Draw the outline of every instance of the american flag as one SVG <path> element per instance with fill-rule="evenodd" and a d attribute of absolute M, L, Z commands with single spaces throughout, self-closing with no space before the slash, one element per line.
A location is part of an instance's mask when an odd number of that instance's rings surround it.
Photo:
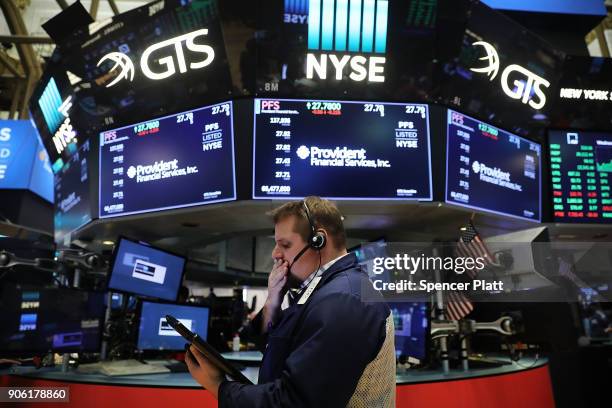
<path fill-rule="evenodd" d="M 449 320 L 459 320 L 463 318 L 469 314 L 474 309 L 473 302 L 462 292 L 454 291 L 445 293 L 447 298 L 446 303 L 445 318 Z"/>
<path fill-rule="evenodd" d="M 484 244 L 471 220 L 468 225 L 461 230 L 462 232 L 459 238 L 455 252 L 455 256 L 460 257 L 465 257 L 474 259 L 480 256 L 484 261 L 485 267 L 494 265 L 493 256 Z M 446 311 L 446 318 L 450 320 L 460 320 L 469 314 L 474 308 L 473 302 L 463 292 L 453 291 L 447 292 Z M 466 269 L 465 273 L 472 280 L 476 278 L 477 274 L 477 269 Z"/>
<path fill-rule="evenodd" d="M 462 232 L 459 238 L 455 252 L 456 256 L 461 257 L 465 257 L 475 259 L 479 257 L 484 260 L 485 268 L 494 264 L 494 257 L 487 248 L 478 233 L 471 220 L 466 227 L 462 228 Z M 471 279 L 475 279 L 477 274 L 477 269 L 467 269 L 466 272 Z"/>

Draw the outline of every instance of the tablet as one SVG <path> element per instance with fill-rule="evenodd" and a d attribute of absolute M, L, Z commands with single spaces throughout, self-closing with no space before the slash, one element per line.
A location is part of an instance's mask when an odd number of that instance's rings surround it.
<path fill-rule="evenodd" d="M 166 322 L 178 333 L 189 342 L 195 346 L 208 360 L 226 375 L 233 380 L 246 384 L 254 384 L 227 360 L 222 356 L 209 344 L 199 336 L 191 331 L 174 317 L 170 315 L 166 315 Z"/>

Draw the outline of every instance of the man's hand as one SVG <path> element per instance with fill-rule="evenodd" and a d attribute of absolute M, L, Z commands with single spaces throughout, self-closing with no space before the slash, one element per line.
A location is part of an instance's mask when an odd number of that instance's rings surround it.
<path fill-rule="evenodd" d="M 193 378 L 203 387 L 212 393 L 214 397 L 218 399 L 218 392 L 220 384 L 224 380 L 224 376 L 222 372 L 208 361 L 200 351 L 192 345 L 185 354 L 185 361 L 189 371 Z"/>
<path fill-rule="evenodd" d="M 268 281 L 268 296 L 263 309 L 263 326 L 262 331 L 266 333 L 269 323 L 273 321 L 281 305 L 284 296 L 287 290 L 286 285 L 288 277 L 289 261 L 277 259 L 269 276 Z"/>

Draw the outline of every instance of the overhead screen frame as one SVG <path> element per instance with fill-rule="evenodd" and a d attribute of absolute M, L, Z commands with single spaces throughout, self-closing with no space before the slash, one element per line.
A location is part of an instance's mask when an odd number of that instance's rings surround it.
<path fill-rule="evenodd" d="M 155 351 L 162 352 L 167 352 L 184 351 L 184 348 L 176 349 L 143 349 L 139 348 L 140 339 L 141 335 L 141 326 L 142 312 L 144 307 L 144 303 L 163 305 L 176 306 L 187 307 L 195 309 L 207 310 L 208 312 L 206 334 L 206 338 L 203 340 L 207 340 L 210 328 L 211 316 L 211 308 L 207 306 L 198 305 L 194 304 L 181 304 L 176 302 L 158 301 L 145 300 L 141 300 L 137 309 L 138 323 L 138 329 L 136 341 L 136 349 L 140 352 L 151 352 Z M 199 336 L 203 333 L 193 332 Z"/>
<path fill-rule="evenodd" d="M 551 127 L 546 129 L 545 140 L 547 156 L 547 170 L 548 182 L 546 186 L 548 189 L 548 195 L 547 204 L 549 205 L 550 221 L 555 224 L 577 226 L 592 227 L 599 226 L 606 227 L 612 224 L 612 219 L 607 223 L 602 217 L 592 221 L 587 218 L 578 218 L 573 221 L 566 217 L 562 220 L 555 216 L 552 174 L 551 159 L 552 158 L 550 149 L 551 141 L 550 136 L 552 132 L 567 132 L 588 133 L 593 134 L 598 133 L 609 134 L 611 142 L 612 140 L 612 128 L 593 128 L 593 129 L 577 127 Z"/>
<path fill-rule="evenodd" d="M 542 223 L 545 218 L 542 212 L 543 193 L 542 188 L 543 169 L 542 164 L 544 152 L 543 144 L 539 142 L 520 136 L 512 132 L 493 124 L 488 121 L 481 120 L 471 115 L 462 112 L 456 109 L 449 107 L 445 107 L 445 131 L 446 135 L 445 140 L 446 148 L 445 163 L 445 172 L 444 203 L 461 208 L 467 208 L 504 217 L 508 217 L 539 224 Z M 458 113 L 471 119 L 494 127 L 506 133 L 508 133 L 528 143 L 534 143 L 540 146 L 540 154 L 538 157 L 538 169 L 539 217 L 536 219 L 528 218 L 502 212 L 456 202 L 448 200 L 448 189 L 449 137 L 449 128 L 450 124 L 448 119 L 450 111 Z"/>
<path fill-rule="evenodd" d="M 432 143 L 430 117 L 430 104 L 423 102 L 397 102 L 350 100 L 337 100 L 313 98 L 283 98 L 261 97 L 254 97 L 250 99 L 253 103 L 252 154 L 252 159 L 251 192 L 250 199 L 255 201 L 268 200 L 284 201 L 291 200 L 300 200 L 306 197 L 289 195 L 287 196 L 256 196 L 256 189 L 255 171 L 256 163 L 257 133 L 257 115 L 255 111 L 258 101 L 267 100 L 286 102 L 325 102 L 355 104 L 364 104 L 403 105 L 415 105 L 424 106 L 426 111 L 428 158 L 428 164 L 429 198 L 392 198 L 388 197 L 384 198 L 368 197 L 341 197 L 321 196 L 326 199 L 342 201 L 383 201 L 418 202 L 432 202 L 434 198 L 434 191 L 432 169 Z"/>
<path fill-rule="evenodd" d="M 151 118 L 145 121 L 141 121 L 115 128 L 105 129 L 98 133 L 97 142 L 97 146 L 98 152 L 97 156 L 98 160 L 97 191 L 98 192 L 97 213 L 100 220 L 104 219 L 119 218 L 131 216 L 171 210 L 176 210 L 226 202 L 237 201 L 236 150 L 234 128 L 234 99 L 229 99 L 224 101 L 159 117 Z M 123 212 L 118 214 L 102 215 L 102 153 L 103 145 L 102 140 L 103 134 L 112 131 L 116 131 L 134 127 L 136 125 L 153 121 L 158 121 L 190 112 L 194 112 L 212 108 L 225 104 L 230 104 L 230 132 L 232 163 L 231 162 L 233 191 L 231 198 L 227 198 L 174 206 L 163 207 L 138 211 Z"/>
<path fill-rule="evenodd" d="M 188 259 L 187 257 L 180 255 L 174 252 L 159 248 L 143 241 L 139 241 L 119 234 L 110 260 L 110 267 L 104 287 L 107 292 L 119 293 L 130 296 L 134 296 L 138 298 L 147 300 L 152 299 L 162 300 L 163 302 L 170 303 L 177 302 L 181 287 L 185 276 Z M 110 284 L 119 251 L 120 245 L 122 241 L 128 241 L 135 244 L 143 246 L 177 257 L 181 258 L 184 260 L 182 269 L 180 274 L 179 285 L 176 292 L 176 297 L 173 299 L 164 299 L 149 295 L 129 291 L 121 289 L 111 288 Z"/>

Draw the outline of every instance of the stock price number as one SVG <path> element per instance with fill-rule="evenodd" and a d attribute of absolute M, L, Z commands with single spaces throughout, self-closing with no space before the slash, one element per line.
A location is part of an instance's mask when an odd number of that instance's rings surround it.
<path fill-rule="evenodd" d="M 156 121 L 151 121 L 143 123 L 138 124 L 134 126 L 134 133 L 139 134 L 144 134 L 157 132 L 159 129 L 160 124 L 159 121 L 155 120 Z"/>
<path fill-rule="evenodd" d="M 188 112 L 181 114 L 177 115 L 177 124 L 180 123 L 187 122 L 187 121 L 191 124 L 193 124 L 194 117 L 193 116 L 193 112 Z"/>
<path fill-rule="evenodd" d="M 408 114 L 415 114 L 420 115 L 424 120 L 426 117 L 426 110 L 425 106 L 415 105 L 406 105 L 405 108 L 405 113 Z"/>
<path fill-rule="evenodd" d="M 212 114 L 214 115 L 226 113 L 226 116 L 230 116 L 230 104 L 228 103 L 227 103 L 215 106 L 212 107 Z"/>
<path fill-rule="evenodd" d="M 379 117 L 384 117 L 385 113 L 385 106 L 382 104 L 364 104 L 364 112 L 368 112 L 377 113 L 381 116 Z"/>

